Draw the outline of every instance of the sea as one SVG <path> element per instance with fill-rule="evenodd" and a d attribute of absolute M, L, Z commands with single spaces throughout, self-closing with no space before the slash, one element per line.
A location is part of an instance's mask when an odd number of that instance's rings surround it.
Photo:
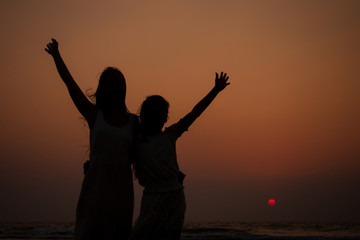
<path fill-rule="evenodd" d="M 348 222 L 187 222 L 184 227 L 181 239 L 186 240 L 276 240 L 360 240 L 360 223 Z M 71 222 L 0 222 L 0 239 L 16 240 L 25 239 L 31 239 L 44 240 L 57 239 L 64 240 L 73 238 L 74 224 Z"/>

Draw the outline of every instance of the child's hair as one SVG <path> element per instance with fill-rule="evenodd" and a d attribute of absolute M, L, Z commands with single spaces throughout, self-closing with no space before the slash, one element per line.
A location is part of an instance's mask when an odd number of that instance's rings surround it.
<path fill-rule="evenodd" d="M 148 97 L 147 97 L 143 103 L 142 104 L 140 111 L 140 118 L 141 126 L 142 130 L 144 130 L 148 132 L 152 132 L 152 130 L 161 130 L 168 117 L 169 103 L 161 96 L 157 95 L 153 95 Z"/>

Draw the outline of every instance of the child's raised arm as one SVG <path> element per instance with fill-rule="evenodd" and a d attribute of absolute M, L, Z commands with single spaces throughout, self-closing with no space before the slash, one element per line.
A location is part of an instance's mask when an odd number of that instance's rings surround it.
<path fill-rule="evenodd" d="M 182 120 L 185 128 L 186 129 L 195 121 L 210 104 L 212 102 L 219 92 L 221 92 L 226 86 L 230 84 L 231 83 L 227 82 L 229 78 L 226 73 L 221 72 L 220 77 L 219 76 L 217 72 L 216 74 L 215 85 L 207 95 L 197 104 L 195 106 L 192 111 L 185 116 Z"/>
<path fill-rule="evenodd" d="M 96 109 L 94 105 L 88 99 L 76 83 L 71 75 L 64 62 L 62 58 L 58 49 L 58 42 L 54 39 L 52 39 L 52 42 L 48 43 L 45 51 L 49 53 L 53 58 L 57 69 L 60 76 L 66 85 L 73 101 L 78 110 L 87 121 L 90 129 L 91 129 L 95 122 L 96 114 Z"/>

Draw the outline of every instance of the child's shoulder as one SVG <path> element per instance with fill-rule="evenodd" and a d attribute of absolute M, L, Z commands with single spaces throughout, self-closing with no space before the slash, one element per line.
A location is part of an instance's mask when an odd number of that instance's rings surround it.
<path fill-rule="evenodd" d="M 171 139 L 176 140 L 187 130 L 186 124 L 184 123 L 183 119 L 180 119 L 179 121 L 171 125 L 164 130 L 164 134 L 168 135 Z"/>

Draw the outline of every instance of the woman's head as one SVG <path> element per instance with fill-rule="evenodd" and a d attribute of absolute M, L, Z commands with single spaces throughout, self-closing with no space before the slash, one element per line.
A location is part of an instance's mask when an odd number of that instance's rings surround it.
<path fill-rule="evenodd" d="M 96 107 L 101 110 L 105 111 L 122 110 L 126 110 L 125 98 L 126 96 L 126 84 L 125 79 L 122 73 L 116 68 L 112 67 L 108 67 L 101 74 L 99 82 L 98 87 L 94 95 L 96 99 Z"/>
<path fill-rule="evenodd" d="M 149 134 L 160 132 L 167 121 L 168 115 L 169 103 L 162 97 L 158 95 L 153 95 L 148 97 L 147 97 L 143 103 L 142 104 L 140 112 L 140 118 L 142 129 L 145 133 L 151 133 Z"/>

